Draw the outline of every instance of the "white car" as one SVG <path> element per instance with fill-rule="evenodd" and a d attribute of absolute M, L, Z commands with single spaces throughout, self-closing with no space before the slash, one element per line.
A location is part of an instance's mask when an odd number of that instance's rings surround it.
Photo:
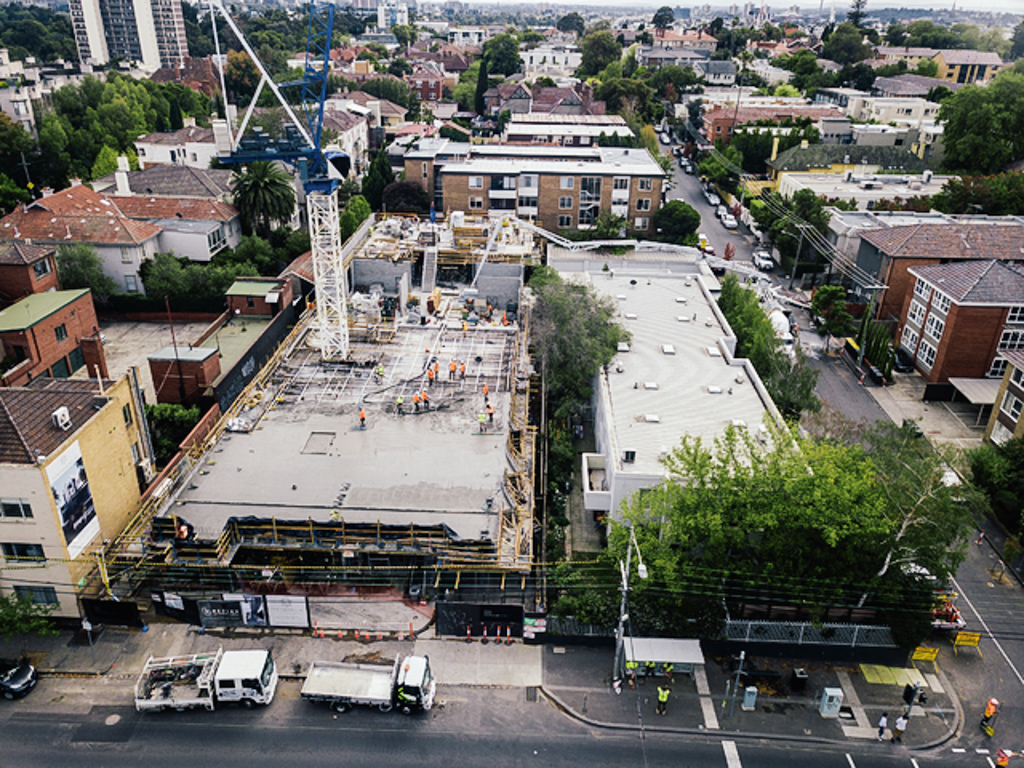
<path fill-rule="evenodd" d="M 715 216 L 721 220 L 724 215 L 728 214 L 728 208 L 724 205 L 721 204 L 716 207 L 716 211 Z"/>
<path fill-rule="evenodd" d="M 726 213 L 721 216 L 721 222 L 724 227 L 728 229 L 736 229 L 738 225 L 735 217 L 730 213 Z"/>
<path fill-rule="evenodd" d="M 712 191 L 708 190 L 704 192 L 707 201 L 712 207 L 716 207 L 721 204 L 721 200 L 719 196 Z"/>
<path fill-rule="evenodd" d="M 774 268 L 774 262 L 769 252 L 764 249 L 756 249 L 752 255 L 752 261 L 755 267 L 768 272 Z"/>

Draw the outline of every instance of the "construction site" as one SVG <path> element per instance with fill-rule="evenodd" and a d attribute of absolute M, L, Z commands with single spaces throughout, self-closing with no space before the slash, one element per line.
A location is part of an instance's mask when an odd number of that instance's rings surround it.
<path fill-rule="evenodd" d="M 529 312 L 523 301 L 524 272 L 541 255 L 533 234 L 513 220 L 453 215 L 443 224 L 406 216 L 372 217 L 341 248 L 342 338 L 338 339 L 337 317 L 324 319 L 324 306 L 312 306 L 219 424 L 154 491 L 135 522 L 111 550 L 107 565 L 114 590 L 133 595 L 155 587 L 192 593 L 239 592 L 321 595 L 395 589 L 414 594 L 469 587 L 469 579 L 487 589 L 515 590 L 523 600 L 540 538 L 534 510 L 540 387 L 528 354 Z M 324 348 L 341 349 L 328 357 Z"/>

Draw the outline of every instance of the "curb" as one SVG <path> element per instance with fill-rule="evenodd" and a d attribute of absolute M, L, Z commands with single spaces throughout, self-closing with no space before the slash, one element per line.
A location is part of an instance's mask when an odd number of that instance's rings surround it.
<path fill-rule="evenodd" d="M 671 727 L 661 726 L 643 726 L 621 723 L 610 723 L 592 719 L 574 710 L 566 704 L 555 694 L 542 685 L 538 689 L 554 706 L 573 719 L 586 725 L 609 730 L 632 731 L 649 731 L 674 734 L 729 739 L 744 739 L 783 742 L 794 742 L 804 744 L 823 744 L 848 747 L 858 741 L 833 739 L 811 736 L 753 732 L 714 730 L 703 728 Z M 939 738 L 924 744 L 904 747 L 909 751 L 923 751 L 935 748 L 954 737 L 963 720 L 962 709 L 956 694 L 951 692 L 950 696 L 958 716 L 952 728 Z M 948 679 L 936 668 L 944 686 L 948 685 Z"/>

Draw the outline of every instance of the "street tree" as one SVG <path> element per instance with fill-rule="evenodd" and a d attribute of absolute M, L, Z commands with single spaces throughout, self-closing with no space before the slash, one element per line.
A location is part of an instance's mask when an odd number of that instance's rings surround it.
<path fill-rule="evenodd" d="M 29 597 L 12 593 L 0 596 L 0 638 L 6 641 L 20 635 L 52 636 L 59 632 L 50 617 L 58 606 L 54 605 L 37 604 Z"/>
<path fill-rule="evenodd" d="M 582 17 L 578 12 L 573 11 L 558 19 L 556 26 L 559 31 L 564 32 L 574 32 L 578 38 L 583 34 L 586 28 L 585 22 Z"/>
<path fill-rule="evenodd" d="M 665 30 L 671 28 L 675 21 L 673 8 L 667 6 L 663 6 L 657 10 L 652 20 L 652 25 L 659 30 Z"/>
<path fill-rule="evenodd" d="M 486 41 L 483 46 L 483 58 L 486 63 L 489 72 L 508 77 L 518 72 L 522 64 L 522 60 L 519 54 L 519 43 L 514 35 L 507 33 L 502 33 Z"/>
<path fill-rule="evenodd" d="M 682 244 L 696 233 L 700 226 L 701 218 L 698 211 L 682 200 L 671 200 L 656 211 L 653 217 L 653 223 L 658 239 L 671 243 Z"/>
<path fill-rule="evenodd" d="M 395 25 L 391 27 L 391 32 L 395 37 L 399 45 L 403 49 L 407 49 L 417 38 L 417 33 L 415 27 L 410 25 Z"/>
<path fill-rule="evenodd" d="M 20 164 L 22 160 L 22 153 L 29 154 L 33 148 L 32 137 L 21 124 L 15 121 L 4 112 L 0 112 L 0 172 L 13 179 L 19 180 L 26 184 L 24 171 Z"/>
<path fill-rule="evenodd" d="M 756 200 L 757 205 L 751 204 L 751 214 L 771 242 L 775 244 L 784 260 L 788 262 L 801 257 L 807 252 L 808 242 L 806 236 L 801 237 L 801 228 L 797 225 L 802 222 L 812 227 L 822 236 L 827 236 L 830 214 L 825 209 L 825 202 L 810 190 L 799 190 L 791 198 L 782 196 L 775 192 L 769 193 L 770 206 Z"/>
<path fill-rule="evenodd" d="M 63 244 L 58 247 L 56 259 L 58 278 L 61 289 L 76 289 L 89 288 L 97 302 L 105 303 L 108 298 L 119 290 L 116 282 L 103 272 L 103 263 L 94 247 L 83 243 Z"/>
<path fill-rule="evenodd" d="M 847 309 L 846 302 L 846 289 L 836 285 L 826 285 L 817 289 L 811 303 L 811 312 L 823 320 L 818 328 L 819 334 L 825 336 L 827 353 L 831 337 L 844 338 L 854 331 L 855 327 L 852 316 Z"/>
<path fill-rule="evenodd" d="M 394 176 L 386 151 L 382 148 L 376 153 L 362 184 L 362 195 L 369 204 L 372 210 L 380 211 L 382 208 L 384 188 L 393 182 Z"/>
<path fill-rule="evenodd" d="M 0 216 L 5 215 L 15 209 L 18 204 L 28 202 L 33 198 L 29 191 L 18 186 L 11 178 L 0 172 Z"/>
<path fill-rule="evenodd" d="M 595 76 L 607 67 L 611 62 L 620 60 L 622 48 L 609 30 L 603 29 L 590 32 L 580 40 L 581 62 L 577 70 L 577 76 L 585 78 Z"/>
<path fill-rule="evenodd" d="M 486 101 L 485 94 L 489 87 L 489 80 L 488 65 L 486 59 L 480 59 L 479 70 L 476 82 L 474 97 L 474 109 L 478 115 L 483 116 L 486 112 Z"/>
<path fill-rule="evenodd" d="M 947 181 L 940 192 L 931 197 L 931 206 L 945 213 L 954 214 L 967 214 L 980 213 L 999 216 L 1013 216 L 1024 215 L 1024 174 L 1017 172 L 1006 172 L 987 176 L 954 177 Z"/>
<path fill-rule="evenodd" d="M 263 237 L 268 237 L 275 224 L 285 224 L 290 220 L 295 210 L 296 196 L 290 175 L 277 165 L 271 162 L 259 161 L 251 163 L 242 171 L 233 173 L 231 180 L 232 202 L 239 211 L 244 225 L 247 231 L 255 231 Z"/>

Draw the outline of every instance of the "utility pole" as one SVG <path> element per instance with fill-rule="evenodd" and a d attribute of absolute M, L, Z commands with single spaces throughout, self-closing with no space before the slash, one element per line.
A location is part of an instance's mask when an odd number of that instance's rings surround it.
<path fill-rule="evenodd" d="M 801 254 L 805 228 L 812 226 L 812 225 L 806 223 L 796 224 L 795 225 L 800 231 L 798 246 L 794 260 L 790 278 L 789 289 L 792 290 L 794 285 L 796 272 L 800 257 Z"/>

